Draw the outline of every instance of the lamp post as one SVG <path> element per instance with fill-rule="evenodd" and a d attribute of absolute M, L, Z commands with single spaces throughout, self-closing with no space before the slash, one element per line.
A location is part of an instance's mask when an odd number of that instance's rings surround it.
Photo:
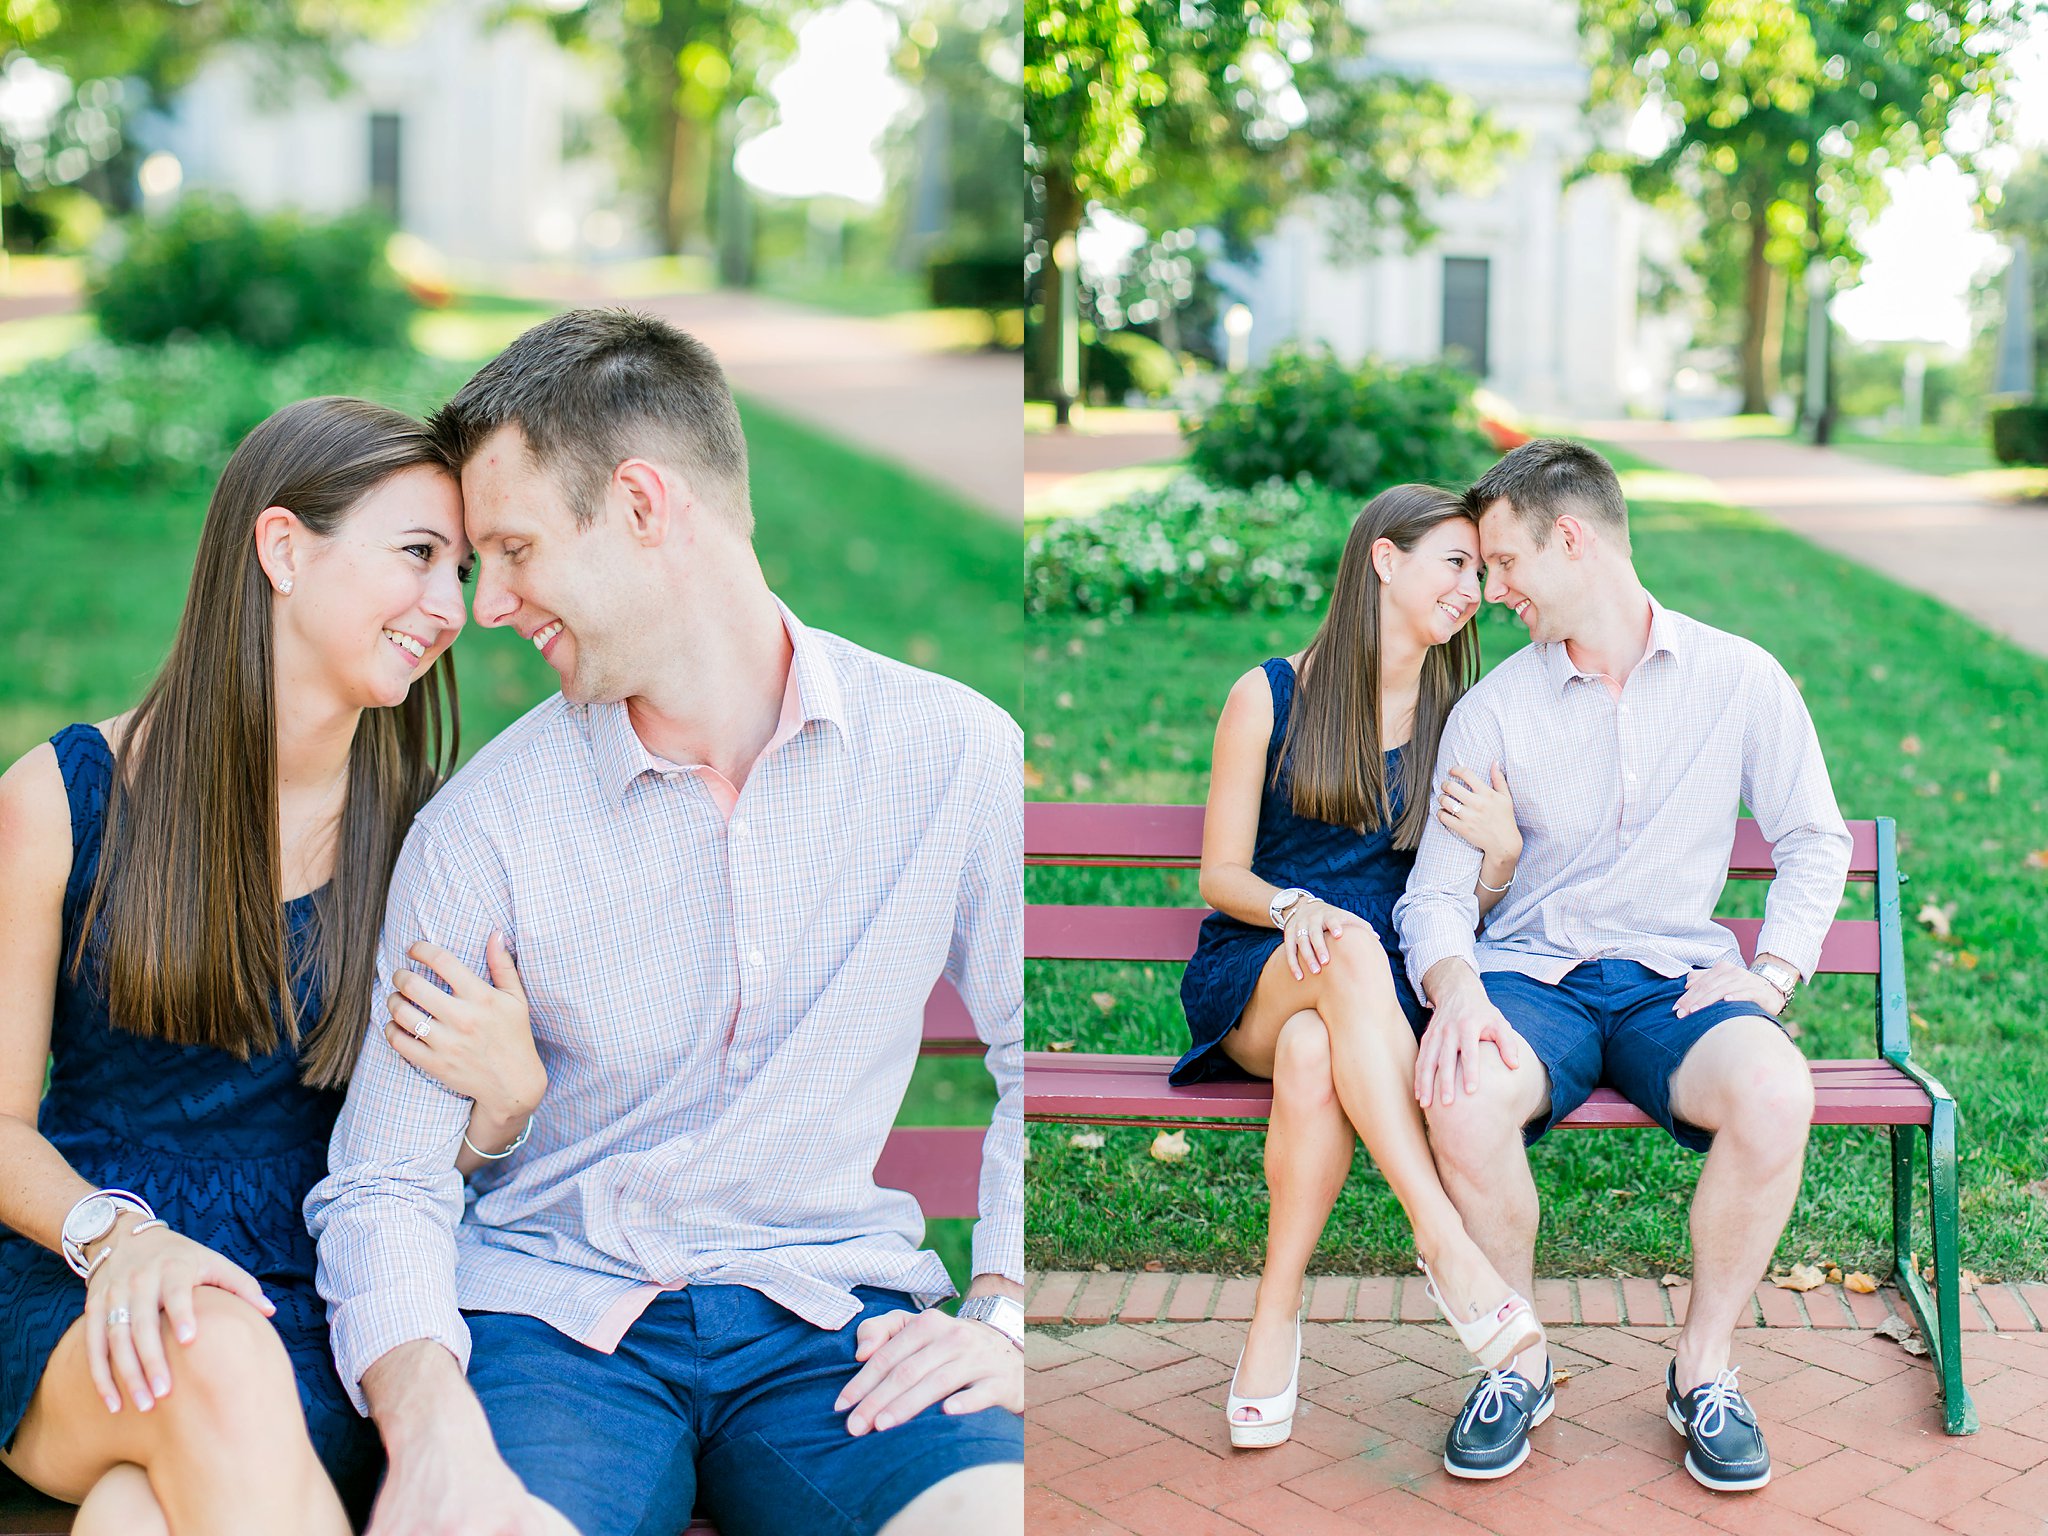
<path fill-rule="evenodd" d="M 1057 377 L 1054 390 L 1055 423 L 1060 427 L 1070 426 L 1073 406 L 1080 392 L 1079 284 L 1077 241 L 1069 234 L 1060 238 L 1053 247 L 1052 257 L 1058 284 L 1059 324 L 1059 351 Z"/>
<path fill-rule="evenodd" d="M 1227 365 L 1230 372 L 1241 372 L 1249 363 L 1249 340 L 1253 327 L 1253 315 L 1249 308 L 1240 302 L 1230 306 L 1223 318 L 1223 326 L 1227 340 Z"/>

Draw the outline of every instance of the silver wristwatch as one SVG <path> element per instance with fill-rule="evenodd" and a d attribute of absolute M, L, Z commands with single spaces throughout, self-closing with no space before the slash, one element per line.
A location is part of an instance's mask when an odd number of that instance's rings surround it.
<path fill-rule="evenodd" d="M 969 1297 L 961 1303 L 956 1314 L 960 1318 L 983 1323 L 999 1332 L 1020 1350 L 1024 1347 L 1024 1309 L 1021 1303 L 1009 1297 L 997 1295 Z"/>
<path fill-rule="evenodd" d="M 117 1189 L 102 1189 L 77 1201 L 67 1215 L 61 1230 L 61 1245 L 64 1258 L 71 1269 L 83 1278 L 90 1278 L 91 1267 L 84 1255 L 84 1248 L 110 1234 L 124 1210 L 137 1212 L 153 1222 L 156 1214 L 146 1201 L 131 1192 Z"/>
<path fill-rule="evenodd" d="M 1296 906 L 1304 900 L 1313 899 L 1312 893 L 1300 888 L 1287 888 L 1276 893 L 1269 903 L 1269 915 L 1275 929 L 1284 929 L 1286 920 Z"/>
<path fill-rule="evenodd" d="M 1799 971 L 1768 958 L 1760 957 L 1749 966 L 1751 972 L 1759 976 L 1780 993 L 1783 999 L 1788 1003 L 1800 980 Z"/>

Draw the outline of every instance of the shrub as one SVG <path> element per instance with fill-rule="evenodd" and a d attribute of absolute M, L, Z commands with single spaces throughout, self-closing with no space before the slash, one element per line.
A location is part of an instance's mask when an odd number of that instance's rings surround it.
<path fill-rule="evenodd" d="M 1452 367 L 1434 363 L 1399 365 L 1373 360 L 1348 368 L 1324 350 L 1278 349 L 1261 367 L 1233 376 L 1219 401 L 1189 432 L 1192 468 L 1214 483 L 1249 487 L 1276 476 L 1288 480 L 1305 474 L 1334 489 L 1366 498 L 1393 484 L 1411 482 L 1464 483 L 1476 477 L 1495 457 L 1480 433 L 1472 401 L 1473 379 Z"/>
<path fill-rule="evenodd" d="M 1013 251 L 954 257 L 933 261 L 928 268 L 929 295 L 934 308 L 971 308 L 993 311 L 1018 308 L 1023 301 L 1019 256 Z"/>
<path fill-rule="evenodd" d="M 285 403 L 315 395 L 344 394 L 370 398 L 419 415 L 442 401 L 463 383 L 470 369 L 407 352 L 365 351 L 320 344 L 276 357 L 263 356 L 222 340 L 186 338 L 157 347 L 124 347 L 98 341 L 0 378 L 0 483 L 20 487 L 110 480 L 123 485 L 183 483 L 216 475 L 237 443 L 254 426 Z"/>
<path fill-rule="evenodd" d="M 2048 465 L 2048 405 L 2029 404 L 2004 408 L 1991 413 L 1992 444 L 1996 459 L 2005 464 Z"/>
<path fill-rule="evenodd" d="M 1181 376 L 1173 354 L 1164 346 L 1139 332 L 1119 330 L 1086 339 L 1084 367 L 1088 392 L 1109 404 L 1122 404 L 1128 394 L 1135 393 L 1152 400 L 1170 396 Z"/>
<path fill-rule="evenodd" d="M 1134 495 L 1092 515 L 1057 522 L 1031 538 L 1026 547 L 1026 607 L 1032 613 L 1124 614 L 1145 609 L 1310 609 L 1324 600 L 1360 502 L 1307 481 L 1274 481 L 1250 490 L 1212 486 L 1185 474 L 1157 490 Z"/>
<path fill-rule="evenodd" d="M 115 341 L 152 344 L 182 333 L 228 336 L 256 350 L 279 351 L 322 340 L 362 347 L 392 347 L 402 343 L 412 303 L 384 254 L 389 228 L 378 215 L 365 212 L 323 221 L 288 212 L 256 216 L 228 198 L 191 194 L 166 215 L 131 219 L 119 254 L 92 275 L 89 295 L 104 335 Z"/>

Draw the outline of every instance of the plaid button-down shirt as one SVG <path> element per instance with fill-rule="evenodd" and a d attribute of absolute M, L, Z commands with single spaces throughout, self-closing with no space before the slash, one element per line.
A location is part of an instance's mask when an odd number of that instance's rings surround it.
<path fill-rule="evenodd" d="M 1583 960 L 1632 959 L 1667 977 L 1740 957 L 1732 935 L 1711 920 L 1726 877 L 1739 805 L 1746 805 L 1775 849 L 1777 873 L 1769 888 L 1759 947 L 1811 975 L 1843 892 L 1851 848 L 1809 714 L 1784 668 L 1758 645 L 1664 608 L 1653 601 L 1648 651 L 1615 697 L 1605 679 L 1580 671 L 1562 643 L 1534 644 L 1504 660 L 1458 703 L 1446 724 L 1434 772 L 1439 791 L 1449 768 L 1462 765 L 1484 776 L 1497 761 L 1503 767 L 1525 844 L 1513 882 L 1476 942 L 1478 851 L 1432 816 L 1395 918 L 1418 996 L 1428 969 L 1446 958 L 1461 957 L 1481 972 L 1510 969 L 1554 985 Z"/>
<path fill-rule="evenodd" d="M 925 1001 L 941 973 L 956 984 L 984 1042 L 999 1098 L 983 1154 L 973 1270 L 1022 1280 L 1022 736 L 1012 719 L 972 690 L 803 627 L 784 611 L 794 648 L 795 713 L 727 806 L 700 772 L 660 762 L 641 745 L 622 705 L 574 706 L 556 695 L 491 742 L 422 812 L 407 838 L 390 890 L 370 1029 L 331 1145 L 330 1172 L 305 1202 L 340 1375 L 361 1410 L 363 1371 L 398 1344 L 432 1338 L 467 1363 L 469 1337 L 459 1309 L 524 1313 L 606 1351 L 661 1288 L 694 1282 L 750 1285 L 820 1327 L 841 1327 L 857 1313 L 855 1285 L 900 1289 L 928 1303 L 954 1293 L 911 1195 L 877 1187 L 871 1175 L 918 1058 Z M 550 1084 L 525 1147 L 463 1183 L 453 1163 L 471 1107 L 398 1057 L 382 1034 L 389 979 L 422 937 L 450 950 L 481 975 L 492 929 L 504 930 L 516 957 Z"/>

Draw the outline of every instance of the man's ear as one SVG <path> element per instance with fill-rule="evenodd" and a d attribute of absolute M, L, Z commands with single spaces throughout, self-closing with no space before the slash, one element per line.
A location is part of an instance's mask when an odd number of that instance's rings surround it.
<path fill-rule="evenodd" d="M 671 535 L 674 514 L 680 510 L 678 502 L 688 498 L 682 486 L 670 484 L 670 476 L 658 466 L 644 459 L 633 458 L 621 462 L 614 472 L 611 488 L 622 504 L 627 528 L 636 541 L 650 547 L 660 546 Z"/>
<path fill-rule="evenodd" d="M 1576 559 L 1584 557 L 1593 548 L 1589 528 L 1574 515 L 1566 514 L 1557 518 L 1554 527 L 1556 534 L 1561 540 L 1567 558 Z"/>

